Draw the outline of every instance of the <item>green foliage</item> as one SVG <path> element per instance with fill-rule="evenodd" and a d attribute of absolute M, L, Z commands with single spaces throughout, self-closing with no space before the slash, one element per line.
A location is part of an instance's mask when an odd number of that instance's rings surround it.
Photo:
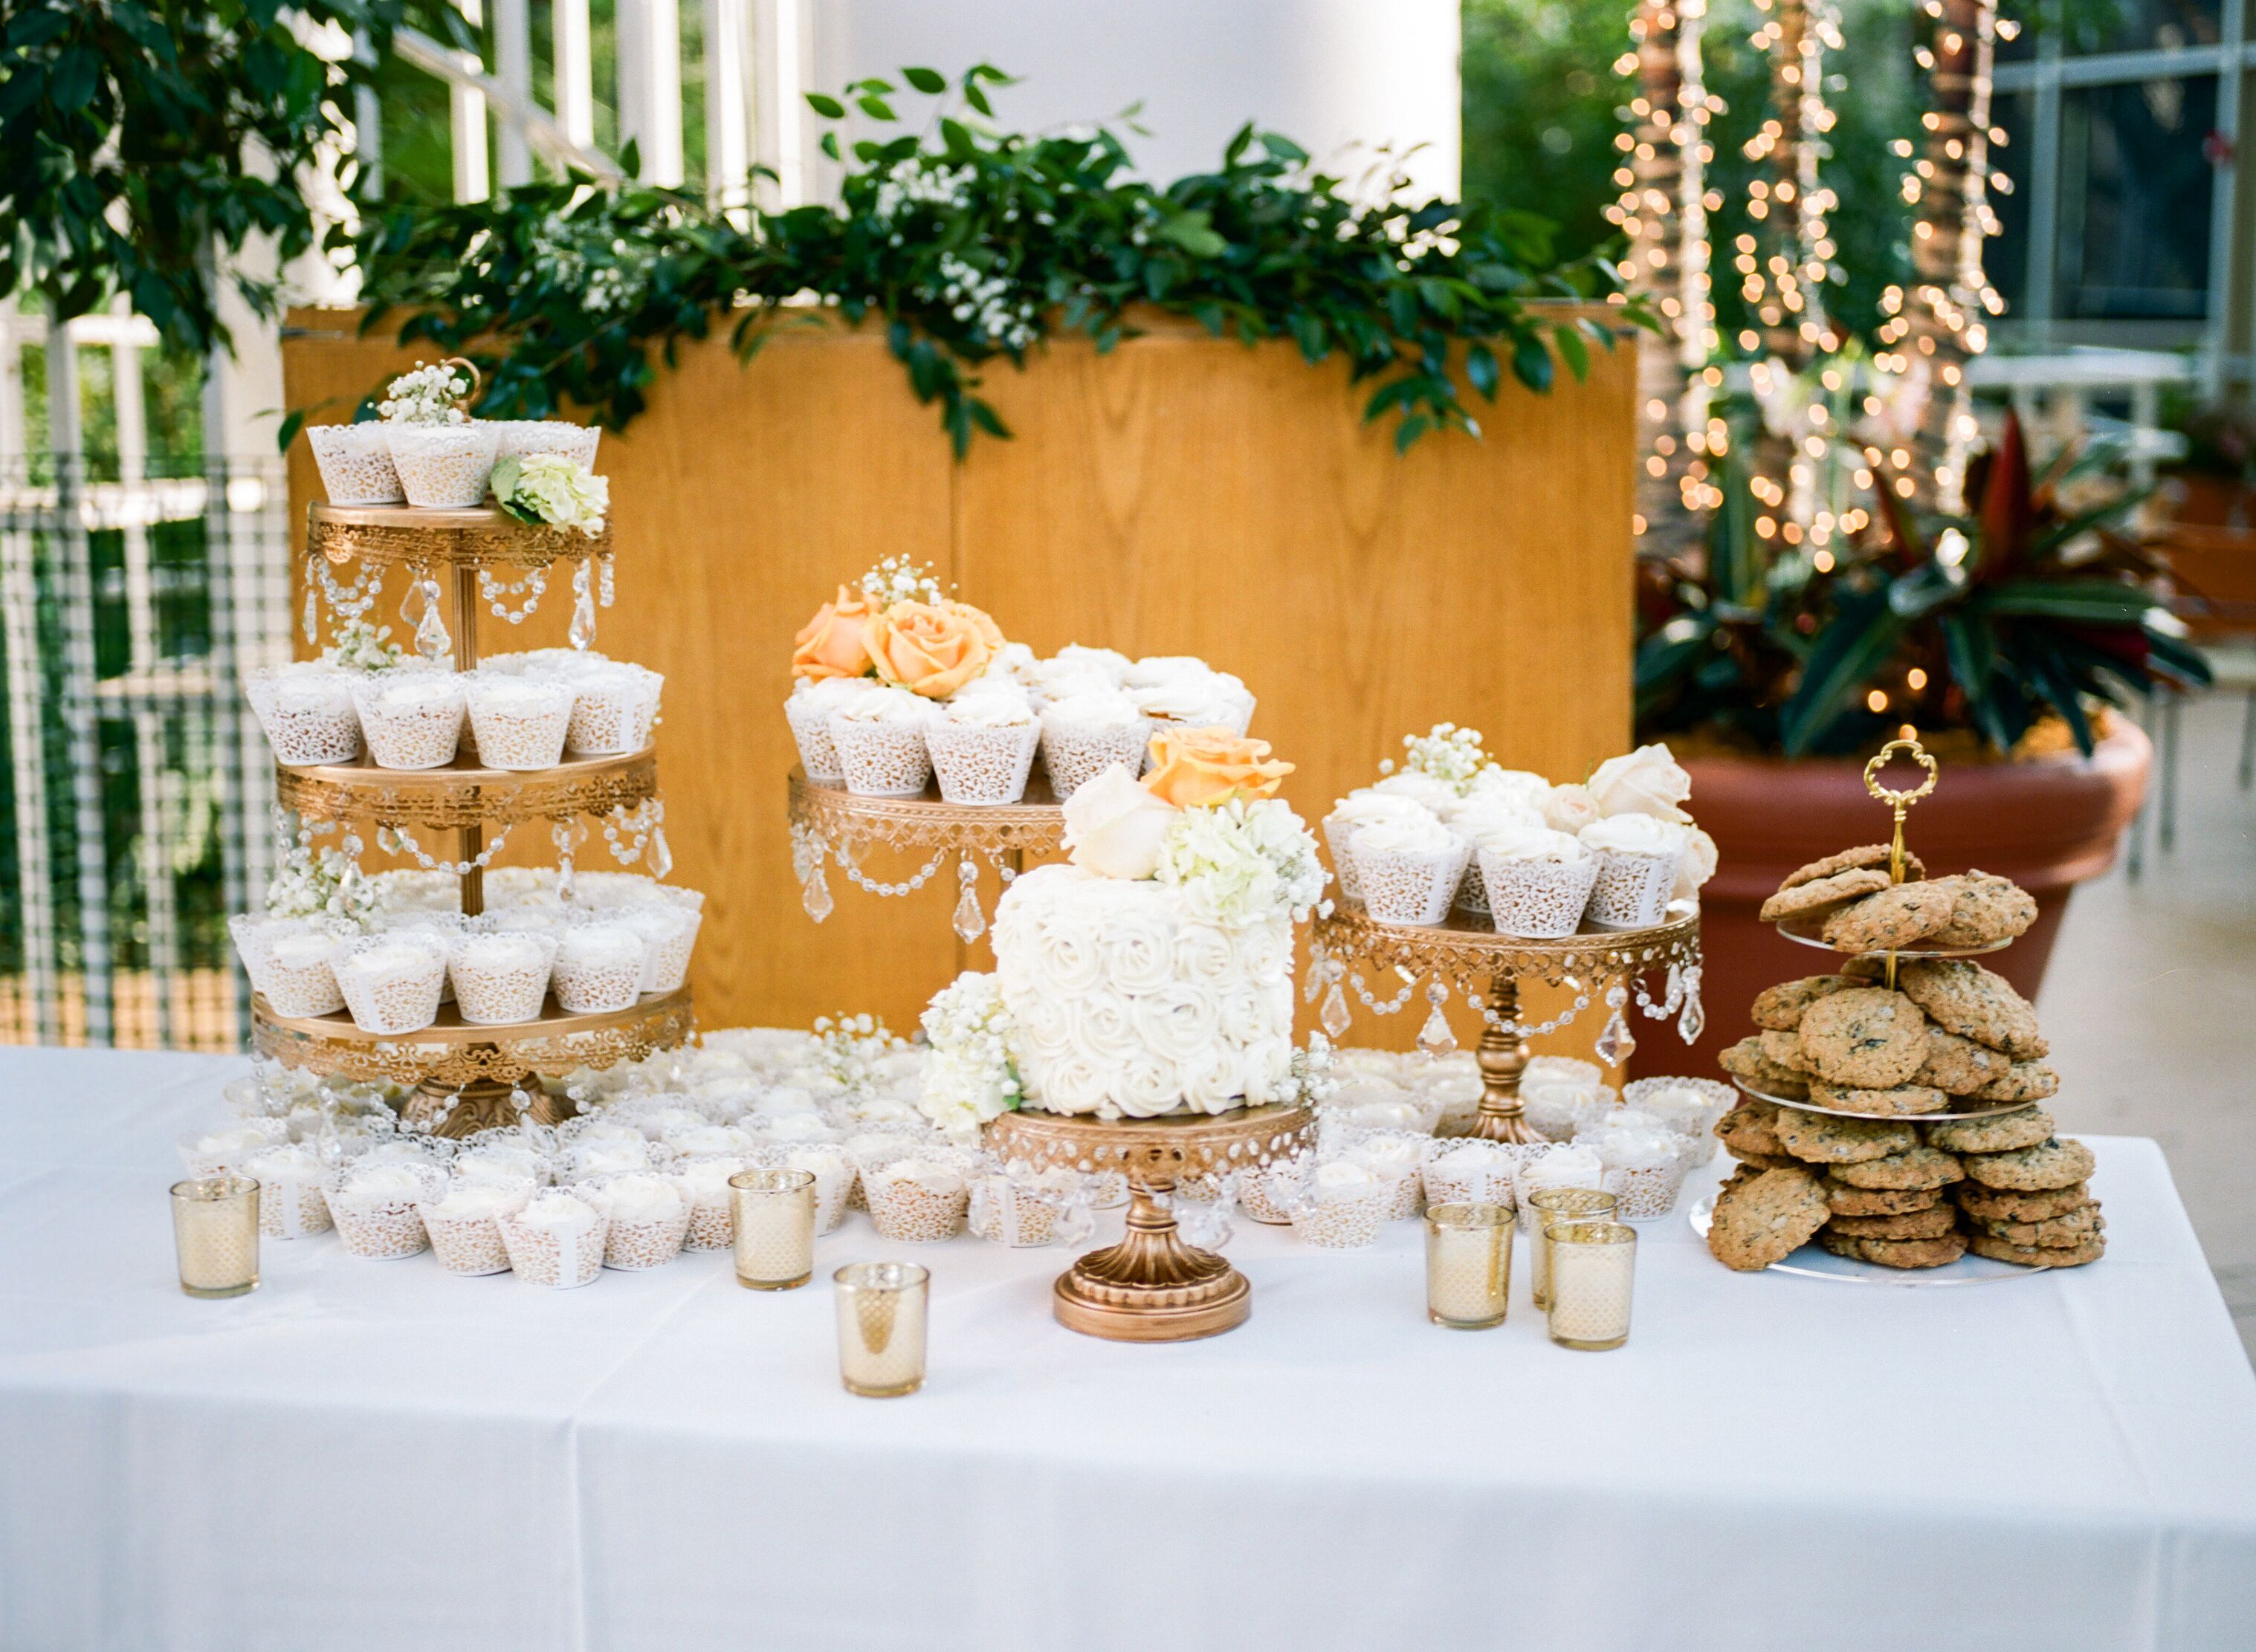
<path fill-rule="evenodd" d="M 1045 338 L 1078 331 L 1106 350 L 1133 333 L 1132 309 L 1146 305 L 1250 342 L 1288 337 L 1310 362 L 1344 357 L 1371 420 L 1390 417 L 1399 446 L 1435 429 L 1479 429 L 1458 382 L 1492 399 L 1505 368 L 1530 388 L 1547 389 L 1559 360 L 1580 377 L 1592 342 L 1611 347 L 1611 330 L 1589 320 L 1564 324 L 1528 306 L 1535 298 L 1589 299 L 1612 289 L 1611 269 L 1594 260 L 1559 261 L 1548 223 L 1523 212 L 1410 200 L 1399 175 L 1378 205 L 1359 205 L 1287 138 L 1244 128 L 1214 169 L 1159 188 L 1131 178 L 1128 151 L 1114 130 L 1030 136 L 996 131 L 987 118 L 1002 72 L 980 64 L 952 88 L 931 70 L 903 71 L 908 95 L 936 99 L 921 132 L 895 134 L 901 88 L 873 77 L 807 100 L 833 125 L 821 145 L 847 167 L 839 201 L 732 219 L 686 193 L 576 178 L 468 207 L 399 207 L 368 226 L 359 244 L 372 326 L 402 310 L 401 341 L 471 356 L 489 376 L 482 411 L 537 416 L 571 402 L 620 429 L 639 414 L 658 366 L 718 323 L 747 358 L 811 296 L 852 321 L 879 320 L 918 399 L 940 406 L 941 425 L 960 455 L 976 433 L 1009 434 L 980 389 L 982 369 L 999 359 L 1019 368 Z"/>
<path fill-rule="evenodd" d="M 201 355 L 226 341 L 212 269 L 215 254 L 237 255 L 254 235 L 269 238 L 284 261 L 314 247 L 316 221 L 293 175 L 338 135 L 349 82 L 370 73 L 359 61 L 325 61 L 307 42 L 363 36 L 380 51 L 404 17 L 405 0 L 300 0 L 286 11 L 274 0 L 0 0 L 0 295 L 31 290 L 67 319 L 102 306 L 121 292 L 174 344 Z M 255 313 L 272 314 L 276 285 L 228 257 L 228 278 Z"/>

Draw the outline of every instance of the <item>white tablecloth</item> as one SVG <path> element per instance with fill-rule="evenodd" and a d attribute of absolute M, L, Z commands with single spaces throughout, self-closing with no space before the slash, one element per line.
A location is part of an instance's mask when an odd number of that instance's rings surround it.
<path fill-rule="evenodd" d="M 1608 1355 L 1551 1346 L 1519 1282 L 1510 1324 L 1477 1334 L 1424 1324 L 1418 1226 L 1396 1223 L 1371 1252 L 1323 1254 L 1247 1223 L 1230 1251 L 1256 1287 L 1252 1322 L 1224 1338 L 1169 1347 L 1111 1345 L 1062 1331 L 1047 1311 L 1061 1251 L 884 1245 L 859 1216 L 818 1246 L 818 1281 L 842 1261 L 911 1251 L 934 1270 L 930 1386 L 910 1400 L 857 1401 L 837 1387 L 829 1290 L 748 1293 L 717 1253 L 564 1293 L 344 1256 L 333 1237 L 264 1246 L 264 1287 L 235 1302 L 190 1301 L 175 1288 L 166 1198 L 177 1131 L 213 1116 L 233 1063 L 207 1057 L 0 1051 L 0 1647 L 16 1649 L 667 1648 L 1355 1648 L 1411 1647 L 2183 1648 L 2256 1645 L 2256 1387 L 2156 1147 L 2142 1139 L 2096 1140 L 2111 1248 L 2097 1268 L 1970 1288 L 1907 1290 L 1727 1273 L 1676 1217 L 1644 1226 L 1632 1340 Z"/>

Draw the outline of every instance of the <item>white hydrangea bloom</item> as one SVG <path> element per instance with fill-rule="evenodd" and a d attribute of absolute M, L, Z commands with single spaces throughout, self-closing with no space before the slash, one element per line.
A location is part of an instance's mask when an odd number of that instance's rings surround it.
<path fill-rule="evenodd" d="M 951 1137 L 966 1142 L 975 1139 L 981 1125 L 1019 1106 L 1024 1089 L 1012 1048 L 1012 1024 L 995 975 L 968 971 L 934 997 L 921 1019 L 934 1053 L 923 1068 L 920 1109 Z"/>
<path fill-rule="evenodd" d="M 494 469 L 491 486 L 497 501 L 519 517 L 580 531 L 593 538 L 603 532 L 609 507 L 609 481 L 565 455 L 553 453 L 504 458 Z"/>
<path fill-rule="evenodd" d="M 1268 920 L 1287 911 L 1302 917 L 1320 897 L 1325 875 L 1317 859 L 1315 840 L 1286 803 L 1273 798 L 1183 810 L 1161 846 L 1157 873 L 1160 881 L 1182 888 L 1195 917 L 1227 929 Z"/>

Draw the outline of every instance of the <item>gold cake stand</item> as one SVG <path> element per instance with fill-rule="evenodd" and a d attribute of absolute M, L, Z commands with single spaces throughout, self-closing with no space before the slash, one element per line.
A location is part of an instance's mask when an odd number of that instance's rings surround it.
<path fill-rule="evenodd" d="M 459 570 L 501 567 L 540 568 L 556 562 L 612 556 L 611 524 L 607 517 L 603 532 L 592 537 L 573 529 L 525 523 L 495 507 L 454 510 L 419 509 L 407 506 L 339 506 L 315 502 L 308 506 L 307 556 L 321 554 L 337 566 L 356 559 L 372 565 L 446 565 Z"/>
<path fill-rule="evenodd" d="M 983 859 L 995 868 L 1005 886 L 1019 874 L 1026 855 L 1060 854 L 1065 846 L 1063 811 L 1039 770 L 1030 777 L 1021 802 L 998 805 L 955 805 L 942 799 L 934 783 L 918 796 L 873 797 L 811 781 L 796 764 L 787 777 L 789 820 L 794 872 L 802 886 L 804 910 L 819 924 L 835 907 L 824 868 L 833 861 L 854 884 L 879 896 L 902 896 L 923 887 L 950 857 L 956 859 L 961 891 L 953 925 L 967 944 L 983 933 L 987 920 L 977 895 L 977 861 Z M 876 849 L 928 857 L 923 868 L 899 882 L 873 879 L 864 869 L 865 858 Z"/>
<path fill-rule="evenodd" d="M 1558 939 L 1524 938 L 1498 933 L 1481 918 L 1457 913 L 1436 927 L 1388 924 L 1370 917 L 1360 902 L 1343 899 L 1314 920 L 1311 968 L 1329 985 L 1321 1019 L 1336 1037 L 1350 1018 L 1343 987 L 1350 982 L 1368 1006 L 1382 1013 L 1403 1008 L 1421 976 L 1442 1038 L 1449 1037 L 1441 1009 L 1452 990 L 1479 1009 L 1485 1024 L 1475 1055 L 1483 1078 L 1483 1096 L 1471 1135 L 1505 1142 L 1531 1142 L 1543 1140 L 1526 1121 L 1519 1090 L 1530 1054 L 1518 997 L 1522 981 L 1539 981 L 1576 992 L 1574 1007 L 1534 1031 L 1550 1031 L 1566 1024 L 1601 991 L 1611 1012 L 1597 1044 L 1601 1058 L 1616 1065 L 1635 1048 L 1625 1010 L 1632 988 L 1649 1016 L 1679 1016 L 1679 1031 L 1688 1044 L 1696 1040 L 1705 1020 L 1699 996 L 1700 915 L 1695 903 L 1673 907 L 1664 924 L 1636 930 L 1590 930 Z M 1365 983 L 1365 975 L 1391 975 L 1403 984 L 1392 1003 L 1380 1002 Z M 1667 972 L 1669 984 L 1664 999 L 1653 1002 L 1641 978 L 1655 969 Z"/>
<path fill-rule="evenodd" d="M 468 752 L 446 767 L 425 770 L 388 770 L 363 759 L 350 764 L 300 766 L 277 764 L 277 800 L 286 808 L 314 820 L 366 819 L 386 825 L 454 830 L 489 825 L 601 814 L 644 803 L 657 795 L 655 749 L 635 754 L 571 759 L 539 771 L 482 769 Z"/>
<path fill-rule="evenodd" d="M 1158 1201 L 1181 1179 L 1255 1169 L 1302 1151 L 1314 1142 L 1314 1112 L 1302 1106 L 1267 1106 L 1224 1113 L 1115 1121 L 1026 1110 L 1005 1114 L 988 1125 L 988 1145 L 999 1157 L 1087 1172 L 1122 1170 L 1132 1190 L 1125 1234 L 1119 1243 L 1085 1254 L 1054 1283 L 1054 1311 L 1059 1322 L 1075 1332 L 1120 1341 L 1174 1342 L 1220 1334 L 1243 1323 L 1251 1312 L 1251 1284 L 1223 1256 L 1183 1242 L 1173 1213 Z"/>

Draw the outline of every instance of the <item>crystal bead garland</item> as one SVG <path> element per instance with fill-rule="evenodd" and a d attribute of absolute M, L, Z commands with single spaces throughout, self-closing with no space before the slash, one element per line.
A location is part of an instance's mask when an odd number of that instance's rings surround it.
<path fill-rule="evenodd" d="M 582 557 L 575 566 L 573 579 L 575 607 L 568 634 L 568 642 L 574 649 L 583 651 L 589 648 L 595 639 L 596 628 L 591 559 Z"/>
<path fill-rule="evenodd" d="M 577 847 L 585 839 L 587 833 L 585 826 L 575 819 L 555 819 L 552 825 L 552 839 L 557 852 L 559 864 L 557 889 L 560 899 L 568 903 L 575 891 L 575 856 Z"/>
<path fill-rule="evenodd" d="M 307 555 L 307 588 L 304 630 L 308 645 L 319 642 L 315 592 L 325 601 L 334 621 L 341 623 L 362 618 L 373 606 L 380 594 L 382 571 L 380 566 L 364 566 L 350 585 L 341 585 L 334 575 L 327 555 L 317 552 Z"/>
<path fill-rule="evenodd" d="M 663 819 L 663 805 L 657 798 L 646 798 L 630 811 L 624 805 L 616 805 L 603 819 L 602 831 L 615 860 L 621 865 L 631 865 L 638 861 L 659 832 L 659 823 Z M 623 831 L 631 835 L 631 842 L 622 841 Z"/>
<path fill-rule="evenodd" d="M 458 861 L 441 860 L 427 852 L 405 828 L 389 826 L 379 827 L 378 846 L 391 853 L 404 853 L 414 860 L 426 871 L 444 872 L 458 876 L 467 875 L 470 871 L 485 869 L 505 844 L 514 823 L 503 825 L 495 837 L 476 857 Z"/>
<path fill-rule="evenodd" d="M 1635 1042 L 1623 1012 L 1623 1007 L 1628 1000 L 1628 989 L 1619 982 L 1607 989 L 1604 997 L 1611 1013 L 1596 1042 L 1594 1052 L 1610 1067 L 1618 1066 L 1635 1048 Z"/>
<path fill-rule="evenodd" d="M 478 569 L 478 580 L 481 595 L 487 601 L 494 615 L 517 626 L 535 612 L 546 588 L 546 569 L 535 568 L 520 580 L 504 585 L 490 569 Z M 524 596 L 523 607 L 512 610 L 508 601 Z"/>
<path fill-rule="evenodd" d="M 959 938 L 967 945 L 976 941 L 986 930 L 986 921 L 977 894 L 977 866 L 968 853 L 958 861 L 958 875 L 961 894 L 955 910 L 953 926 Z"/>
<path fill-rule="evenodd" d="M 1448 988 L 1440 980 L 1428 982 L 1426 995 L 1431 1008 L 1429 1016 L 1416 1041 L 1418 1050 L 1431 1058 L 1452 1053 L 1456 1048 L 1456 1041 L 1442 1009 L 1448 995 Z"/>

